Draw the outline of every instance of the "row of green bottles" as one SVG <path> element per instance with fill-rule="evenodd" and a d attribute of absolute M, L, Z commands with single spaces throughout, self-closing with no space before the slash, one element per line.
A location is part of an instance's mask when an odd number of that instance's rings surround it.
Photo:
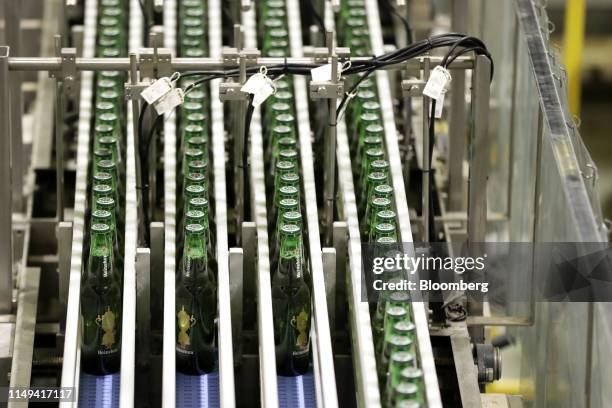
<path fill-rule="evenodd" d="M 364 241 L 376 244 L 376 250 L 381 251 L 381 256 L 394 256 L 387 252 L 395 249 L 399 240 L 393 201 L 393 191 L 386 154 L 385 132 L 382 119 L 382 113 L 374 76 L 361 81 L 355 97 L 350 103 L 345 113 L 350 144 L 358 210 L 360 217 L 360 232 Z M 382 291 L 378 297 L 373 313 L 372 322 L 381 397 L 384 407 L 419 407 L 424 405 L 422 373 L 418 364 L 415 327 L 411 320 L 411 303 L 407 293 Z M 342 0 L 337 23 L 340 44 L 350 48 L 352 56 L 368 56 L 372 54 L 369 36 L 368 17 L 364 0 Z M 385 270 L 380 279 L 385 283 L 396 282 L 405 278 L 402 270 Z M 354 77 L 352 84 L 360 78 Z"/>
<path fill-rule="evenodd" d="M 179 115 L 177 159 L 177 191 L 181 192 L 177 197 L 177 253 L 179 257 L 175 298 L 176 326 L 176 367 L 179 372 L 190 375 L 201 375 L 215 370 L 216 364 L 217 272 L 211 217 L 212 190 L 210 180 L 210 153 L 209 92 L 206 86 L 200 85 L 187 93 Z M 179 4 L 178 49 L 180 57 L 199 58 L 208 55 L 207 9 L 205 0 L 181 0 Z M 185 88 L 193 79 L 181 80 L 181 87 Z"/>
<path fill-rule="evenodd" d="M 91 374 L 102 375 L 114 373 L 120 370 L 121 319 L 122 315 L 123 239 L 125 216 L 123 203 L 125 191 L 123 181 L 125 177 L 125 141 L 123 130 L 125 119 L 123 105 L 124 74 L 117 71 L 100 71 L 96 77 L 92 146 L 93 158 L 91 165 L 92 174 L 90 207 L 89 250 L 81 281 L 81 364 L 84 371 Z M 125 36 L 127 25 L 127 8 L 124 0 L 103 0 L 99 3 L 96 51 L 97 56 L 111 58 L 127 55 L 127 40 Z"/>
<path fill-rule="evenodd" d="M 266 175 L 266 186 L 268 201 L 268 224 L 270 232 L 273 313 L 277 368 L 278 375 L 291 376 L 307 373 L 310 365 L 310 330 L 312 310 L 310 288 L 306 280 L 307 270 L 301 200 L 301 178 L 298 137 L 295 117 L 296 113 L 292 80 L 286 77 L 275 81 L 276 91 L 264 104 L 263 123 Z M 289 56 L 289 43 L 286 2 L 282 0 L 267 0 L 258 3 L 258 34 L 263 56 L 281 58 Z"/>

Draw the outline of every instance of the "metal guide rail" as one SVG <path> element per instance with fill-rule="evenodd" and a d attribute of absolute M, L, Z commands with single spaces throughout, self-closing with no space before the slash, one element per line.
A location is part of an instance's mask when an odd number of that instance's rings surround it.
<path fill-rule="evenodd" d="M 138 111 L 133 105 L 140 103 L 132 99 L 129 104 L 131 109 L 127 109 L 127 152 L 126 175 L 125 243 L 123 299 L 122 336 L 120 403 L 121 407 L 130 407 L 134 405 L 134 398 L 136 339 L 136 302 L 137 298 L 136 287 L 136 251 L 138 226 L 136 184 L 136 161 L 135 138 L 139 136 L 135 134 L 133 123 L 139 119 L 135 116 Z M 140 9 L 139 0 L 129 0 L 129 51 L 138 50 L 143 44 L 143 23 Z M 130 79 L 135 82 L 135 77 Z"/>
<path fill-rule="evenodd" d="M 173 408 L 176 404 L 176 396 L 175 329 L 175 293 L 176 271 L 176 200 L 177 196 L 176 185 L 176 140 L 170 135 L 176 135 L 176 120 L 164 120 L 164 141 L 163 148 L 164 170 L 164 278 L 163 347 L 162 364 L 163 368 L 162 389 L 162 408 Z M 177 4 L 174 0 L 164 1 L 163 15 L 164 19 L 164 45 L 171 50 L 176 51 Z"/>
<path fill-rule="evenodd" d="M 393 184 L 394 198 L 401 242 L 406 243 L 413 241 L 403 176 L 402 162 L 400 158 L 396 126 L 388 73 L 383 71 L 376 71 L 376 80 L 383 119 L 385 138 L 389 158 L 390 174 Z M 428 407 L 433 408 L 442 406 L 432 347 L 429 335 L 428 320 L 428 309 L 424 302 L 412 302 L 412 312 L 417 335 L 417 351 L 425 385 L 426 400 Z M 376 56 L 384 53 L 384 46 L 377 0 L 365 0 L 370 38 L 372 50 Z"/>
<path fill-rule="evenodd" d="M 271 288 L 271 278 L 269 256 L 265 177 L 260 108 L 254 108 L 250 130 L 250 153 L 251 161 L 250 172 L 252 217 L 256 224 L 257 236 L 257 259 L 256 276 L 257 320 L 259 348 L 260 382 L 260 398 L 262 406 L 271 407 L 279 407 L 276 367 Z M 257 48 L 257 41 L 255 15 L 254 8 L 241 13 L 241 18 L 244 29 L 245 47 Z"/>
<path fill-rule="evenodd" d="M 73 222 L 73 234 L 67 308 L 66 325 L 61 383 L 61 387 L 75 387 L 78 391 L 80 384 L 80 299 L 81 276 L 84 258 L 84 240 L 86 224 L 85 220 L 89 174 L 90 140 L 94 72 L 83 72 L 81 78 L 81 85 L 80 98 L 81 102 L 78 126 L 77 166 L 75 190 L 75 198 Z M 83 57 L 93 57 L 95 48 L 97 21 L 97 0 L 86 0 L 85 5 L 85 13 L 83 47 Z M 77 404 L 63 401 L 59 406 L 67 408 Z"/>

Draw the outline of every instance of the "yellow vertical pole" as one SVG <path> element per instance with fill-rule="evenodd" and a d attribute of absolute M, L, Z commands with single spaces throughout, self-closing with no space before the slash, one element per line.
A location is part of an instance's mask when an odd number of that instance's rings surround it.
<path fill-rule="evenodd" d="M 581 94 L 581 69 L 585 30 L 586 4 L 586 0 L 567 0 L 566 5 L 565 24 L 564 47 L 564 64 L 566 68 L 568 76 L 568 95 L 570 110 L 573 115 L 579 116 L 580 112 Z"/>

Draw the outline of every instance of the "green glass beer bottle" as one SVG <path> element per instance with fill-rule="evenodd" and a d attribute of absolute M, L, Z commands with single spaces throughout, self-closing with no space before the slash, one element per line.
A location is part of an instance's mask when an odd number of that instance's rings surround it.
<path fill-rule="evenodd" d="M 310 333 L 311 315 L 311 304 L 310 291 L 304 279 L 303 253 L 300 226 L 289 224 L 280 227 L 281 250 L 276 274 L 273 279 L 272 288 L 274 327 L 276 344 L 277 368 L 279 375 L 290 376 L 304 374 L 309 368 Z"/>
<path fill-rule="evenodd" d="M 177 285 L 175 306 L 176 318 L 176 363 L 177 371 L 191 375 L 199 375 L 213 371 L 216 364 L 215 339 L 215 319 L 217 315 L 216 288 L 216 280 L 214 274 L 209 271 L 208 264 L 206 257 L 207 253 L 205 246 L 204 227 L 198 224 L 188 224 L 185 228 L 185 242 L 182 259 L 179 264 L 180 272 L 180 281 Z"/>
<path fill-rule="evenodd" d="M 113 270 L 114 262 L 113 247 L 110 228 L 107 224 L 93 224 L 90 231 L 90 244 L 89 257 L 82 281 L 81 295 L 81 368 L 87 373 L 97 375 L 104 375 L 118 372 L 120 367 L 120 358 L 122 303 L 120 286 L 116 279 L 116 274 Z"/>
<path fill-rule="evenodd" d="M 404 401 L 416 402 L 418 407 L 420 406 L 419 401 L 419 389 L 415 384 L 403 382 L 401 382 L 393 389 L 393 399 L 395 406 L 405 406 Z"/>
<path fill-rule="evenodd" d="M 414 368 L 416 359 L 413 353 L 405 351 L 401 352 L 394 352 L 391 356 L 389 364 L 388 376 L 387 374 L 383 399 L 387 401 L 387 406 L 392 406 L 393 391 L 401 381 L 401 377 L 400 373 L 406 368 Z"/>

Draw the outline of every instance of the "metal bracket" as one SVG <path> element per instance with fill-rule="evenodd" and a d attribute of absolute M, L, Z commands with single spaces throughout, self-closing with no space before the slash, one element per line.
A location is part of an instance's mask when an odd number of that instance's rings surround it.
<path fill-rule="evenodd" d="M 219 89 L 219 97 L 222 102 L 229 101 L 235 101 L 246 100 L 247 94 L 241 91 L 242 85 L 243 84 L 231 82 L 225 82 L 220 84 Z"/>
<path fill-rule="evenodd" d="M 172 53 L 170 49 L 166 48 L 158 48 L 157 51 L 157 73 L 158 77 L 169 77 L 173 74 L 172 65 Z"/>
<path fill-rule="evenodd" d="M 140 48 L 138 55 L 138 59 L 140 75 L 141 79 L 148 78 L 154 78 L 155 76 L 156 61 L 155 50 L 154 48 Z"/>
<path fill-rule="evenodd" d="M 62 81 L 66 93 L 72 96 L 76 88 L 75 83 L 77 79 L 76 59 L 77 53 L 77 48 L 61 48 L 60 52 L 61 64 L 61 70 L 57 73 L 50 71 L 50 77 L 58 79 Z"/>
<path fill-rule="evenodd" d="M 224 47 L 221 54 L 224 67 L 236 67 L 239 63 L 240 52 L 239 52 L 238 48 L 232 47 Z"/>
<path fill-rule="evenodd" d="M 343 82 L 334 83 L 329 81 L 327 82 L 309 82 L 309 94 L 312 99 L 326 99 L 339 98 L 343 96 L 344 90 L 344 86 Z"/>
<path fill-rule="evenodd" d="M 425 86 L 425 81 L 417 78 L 409 78 L 411 79 L 403 80 L 401 83 L 402 92 L 404 97 L 418 97 L 422 95 L 423 90 Z"/>
<path fill-rule="evenodd" d="M 136 293 L 137 317 L 136 331 L 138 348 L 137 357 L 137 361 L 139 366 L 147 365 L 150 353 L 151 324 L 150 313 L 150 298 L 151 250 L 148 248 L 137 248 L 135 264 L 136 272 Z"/>

